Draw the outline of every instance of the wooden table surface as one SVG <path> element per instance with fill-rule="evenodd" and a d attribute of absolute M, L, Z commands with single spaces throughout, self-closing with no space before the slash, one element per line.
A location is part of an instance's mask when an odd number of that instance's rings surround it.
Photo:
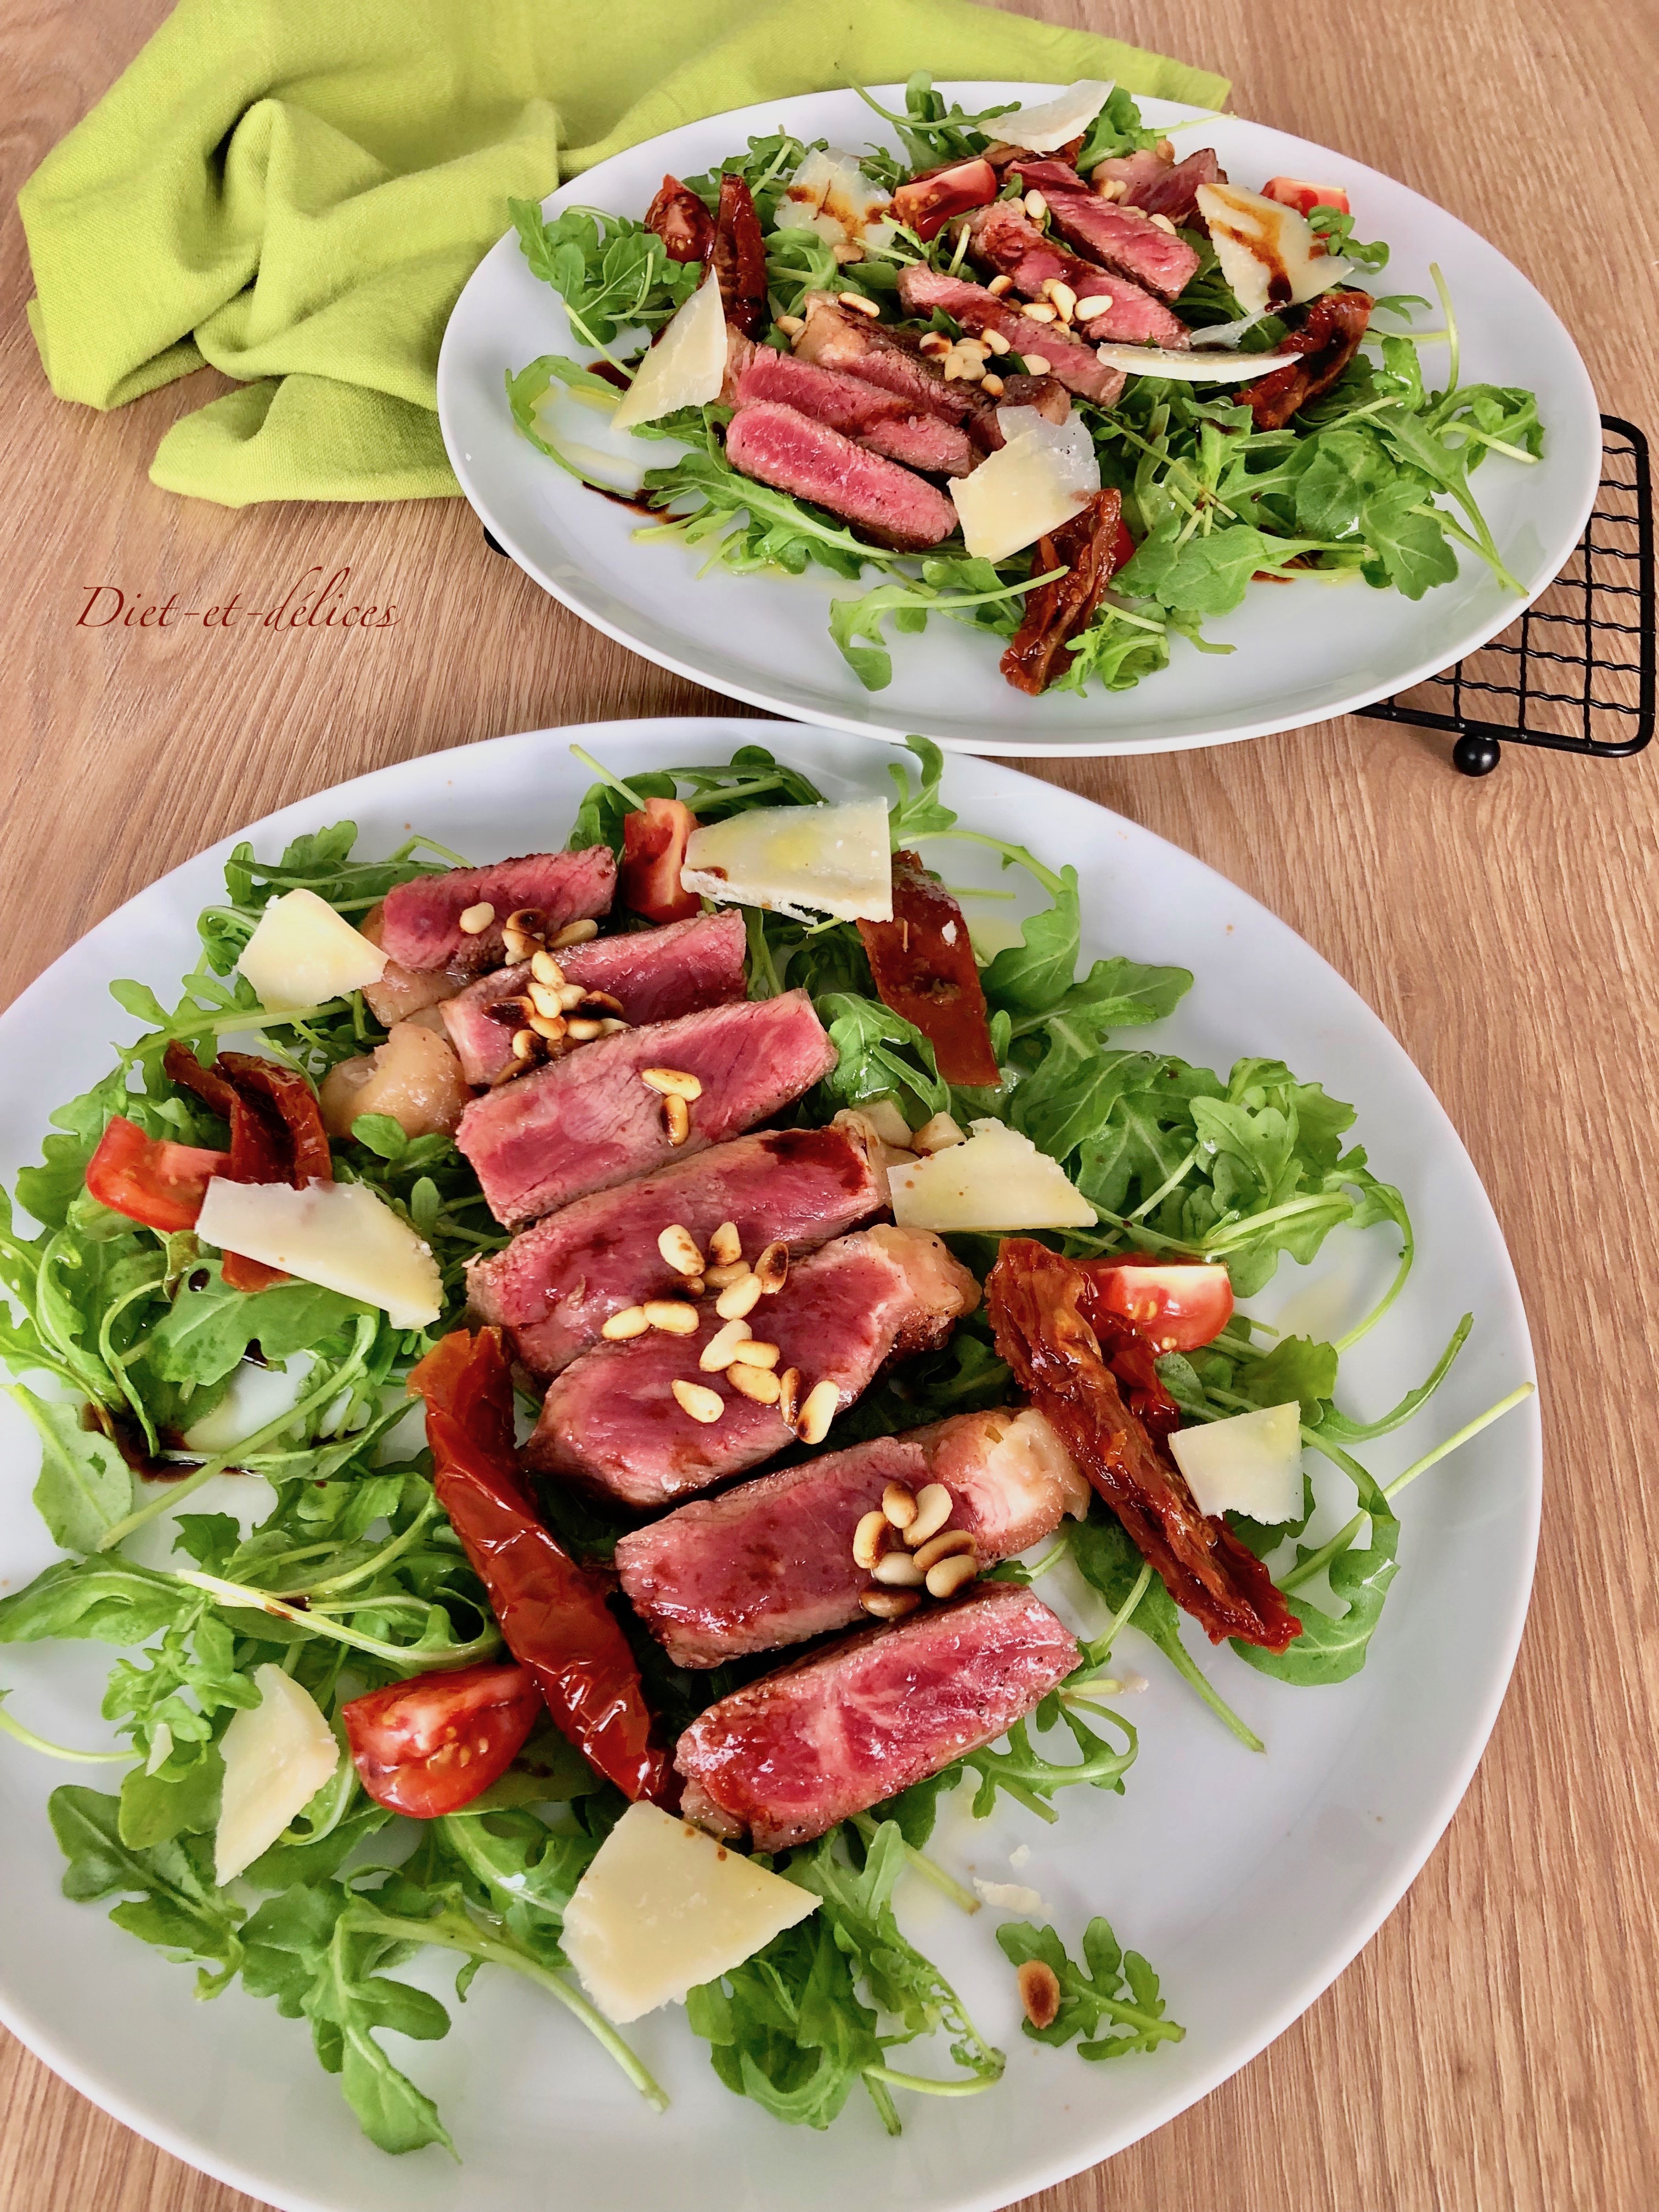
<path fill-rule="evenodd" d="M 1352 719 L 1218 750 L 1027 768 L 1134 817 L 1265 900 L 1352 981 L 1404 1043 L 1445 1103 L 1485 1180 L 1514 1253 L 1544 1375 L 1548 1483 L 1535 1600 L 1516 1678 L 1486 1758 L 1445 1839 L 1382 1932 L 1300 2022 L 1221 2091 L 1149 2140 L 1039 2200 L 1044 2212 L 1313 2212 L 1647 2211 L 1658 2203 L 1659 1875 L 1653 1821 L 1659 1678 L 1654 1664 L 1656 1220 L 1656 871 L 1659 750 L 1625 765 L 1512 750 L 1484 783 L 1456 777 L 1441 738 Z M 160 493 L 144 473 L 161 430 L 213 383 L 207 374 L 104 417 L 51 398 L 24 324 L 27 259 L 15 214 L 0 233 L 0 481 L 7 489 L 0 708 L 0 996 L 9 999 L 84 930 L 159 873 L 248 819 L 368 768 L 505 731 L 628 714 L 731 711 L 583 626 L 490 552 L 463 502 L 226 510 Z M 1659 431 L 1651 309 L 1659 252 L 1652 204 L 1654 15 L 1611 0 L 1397 0 L 1387 8 L 1310 0 L 1291 12 L 1239 0 L 1041 0 L 1030 11 L 1114 33 L 1231 74 L 1237 110 L 1343 149 L 1408 182 L 1480 229 L 1542 288 L 1582 346 L 1605 407 Z M 0 2212 L 246 2212 L 251 2203 L 152 2149 L 0 2037 Z M 157 1 L 9 0 L 0 18 L 0 171 L 7 200 L 51 144 L 91 106 L 161 15 Z M 76 628 L 94 584 L 191 605 L 280 591 L 317 562 L 399 610 L 393 629 L 356 638 Z"/>

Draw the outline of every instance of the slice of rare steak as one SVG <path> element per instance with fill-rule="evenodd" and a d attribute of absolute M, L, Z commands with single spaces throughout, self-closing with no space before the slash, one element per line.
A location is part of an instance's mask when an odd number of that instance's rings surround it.
<path fill-rule="evenodd" d="M 1047 362 L 1047 371 L 1074 393 L 1106 408 L 1114 404 L 1124 388 L 1124 374 L 1103 363 L 1090 346 L 1065 333 L 1059 324 L 1032 321 L 1013 305 L 980 285 L 918 265 L 905 269 L 899 280 L 900 298 L 908 313 L 922 316 L 941 308 L 972 336 L 981 336 L 988 330 L 997 331 L 1028 363 L 1034 358 Z"/>
<path fill-rule="evenodd" d="M 866 450 L 828 426 L 775 402 L 762 402 L 743 408 L 727 427 L 726 457 L 740 473 L 816 503 L 856 526 L 872 539 L 902 550 L 925 550 L 944 540 L 957 526 L 956 508 L 937 488 L 896 463 Z"/>
<path fill-rule="evenodd" d="M 381 908 L 380 941 L 392 959 L 405 969 L 422 971 L 453 965 L 469 975 L 500 965 L 506 955 L 501 926 L 513 913 L 526 909 L 538 914 L 550 935 L 573 921 L 607 915 L 615 889 L 616 860 L 608 845 L 598 845 L 576 851 L 533 854 L 480 866 L 417 878 L 389 890 Z"/>

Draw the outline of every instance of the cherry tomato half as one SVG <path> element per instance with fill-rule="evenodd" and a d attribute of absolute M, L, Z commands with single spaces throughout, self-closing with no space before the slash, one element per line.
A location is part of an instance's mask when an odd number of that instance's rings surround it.
<path fill-rule="evenodd" d="M 88 1191 L 100 1204 L 166 1234 L 189 1230 L 197 1222 L 209 1180 L 228 1168 L 229 1154 L 151 1138 L 130 1120 L 118 1116 L 110 1121 L 88 1164 L 86 1179 Z"/>
<path fill-rule="evenodd" d="M 1172 1261 L 1148 1254 L 1132 1253 L 1085 1263 L 1104 1310 L 1126 1320 L 1161 1352 L 1190 1352 L 1212 1341 L 1231 1317 L 1234 1303 L 1230 1279 L 1224 1265 Z"/>
<path fill-rule="evenodd" d="M 1290 177 L 1276 176 L 1262 187 L 1262 196 L 1287 206 L 1305 216 L 1316 207 L 1328 207 L 1346 214 L 1352 212 L 1346 189 L 1339 185 L 1323 185 Z"/>
<path fill-rule="evenodd" d="M 356 1768 L 368 1795 L 379 1803 L 412 1818 L 432 1818 L 456 1811 L 501 1778 L 526 1740 L 544 1705 L 532 1670 L 514 1663 L 489 1662 L 455 1671 L 430 1673 L 367 1693 L 340 1708 Z"/>
<path fill-rule="evenodd" d="M 924 241 L 931 240 L 952 216 L 995 200 L 1001 184 L 996 172 L 987 160 L 974 159 L 945 167 L 900 186 L 894 196 L 894 213 Z"/>
<path fill-rule="evenodd" d="M 624 844 L 620 886 L 622 902 L 630 910 L 655 923 L 663 924 L 690 918 L 702 911 L 699 896 L 683 888 L 680 878 L 695 818 L 684 802 L 652 796 L 647 799 L 644 811 L 629 812 L 624 818 Z"/>

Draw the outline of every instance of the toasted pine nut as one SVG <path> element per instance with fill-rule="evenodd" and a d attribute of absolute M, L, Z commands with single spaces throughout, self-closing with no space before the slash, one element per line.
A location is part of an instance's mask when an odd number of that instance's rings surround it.
<path fill-rule="evenodd" d="M 920 1602 L 919 1595 L 914 1591 L 875 1589 L 861 1593 L 860 1602 L 865 1612 L 879 1620 L 892 1620 L 900 1619 L 915 1610 Z"/>
<path fill-rule="evenodd" d="M 726 1266 L 742 1258 L 741 1236 L 734 1223 L 727 1221 L 719 1225 L 712 1233 L 708 1241 L 708 1258 L 717 1263 Z"/>
<path fill-rule="evenodd" d="M 957 342 L 957 349 L 966 355 L 977 356 L 982 362 L 989 350 L 981 337 L 975 336 L 965 336 Z"/>
<path fill-rule="evenodd" d="M 764 1248 L 754 1263 L 754 1270 L 764 1295 L 774 1295 L 781 1290 L 787 1279 L 789 1265 L 787 1247 L 781 1242 L 773 1242 Z"/>
<path fill-rule="evenodd" d="M 742 1395 L 756 1402 L 769 1405 L 775 1405 L 780 1395 L 779 1378 L 767 1368 L 752 1364 L 745 1361 L 735 1361 L 726 1371 L 727 1379 Z"/>
<path fill-rule="evenodd" d="M 1048 358 L 1040 355 L 1028 354 L 1024 356 L 1028 374 L 1036 376 L 1046 375 L 1050 373 L 1051 364 Z"/>
<path fill-rule="evenodd" d="M 528 1060 L 533 1053 L 536 1042 L 535 1032 L 526 1027 L 515 1032 L 513 1040 L 513 1049 L 515 1058 L 522 1060 Z"/>
<path fill-rule="evenodd" d="M 531 957 L 532 977 L 538 982 L 554 988 L 563 988 L 567 980 L 562 969 L 544 947 L 538 947 Z"/>
<path fill-rule="evenodd" d="M 839 1390 L 835 1382 L 826 1379 L 815 1385 L 801 1405 L 794 1426 L 800 1441 L 810 1445 L 819 1443 L 824 1439 L 839 1409 Z"/>
<path fill-rule="evenodd" d="M 872 1571 L 874 1580 L 885 1586 L 902 1588 L 921 1588 L 924 1582 L 924 1576 L 909 1554 L 900 1548 L 888 1553 L 878 1560 Z"/>
<path fill-rule="evenodd" d="M 700 1424 L 711 1425 L 722 1418 L 726 1402 L 716 1391 L 705 1386 L 676 1378 L 671 1385 L 673 1395 L 684 1412 Z"/>
<path fill-rule="evenodd" d="M 592 940 L 599 934 L 597 920 L 585 918 L 570 922 L 559 930 L 551 940 L 550 949 L 555 951 Z"/>
<path fill-rule="evenodd" d="M 695 1307 L 684 1301 L 672 1298 L 645 1301 L 642 1309 L 650 1328 L 675 1335 L 688 1335 L 695 1334 L 699 1325 L 699 1318 Z"/>
<path fill-rule="evenodd" d="M 490 902 L 484 901 L 468 906 L 459 917 L 459 926 L 464 933 L 470 935 L 477 935 L 489 928 L 495 920 L 495 909 Z"/>
<path fill-rule="evenodd" d="M 947 378 L 953 375 L 959 380 L 976 383 L 981 382 L 986 372 L 982 356 L 975 355 L 970 356 L 953 355 L 947 363 L 946 373 Z"/>
<path fill-rule="evenodd" d="M 951 1556 L 975 1550 L 975 1540 L 970 1533 L 963 1529 L 947 1528 L 912 1547 L 919 1566 L 925 1573 L 938 1562 Z"/>
<path fill-rule="evenodd" d="M 601 1334 L 605 1339 L 614 1341 L 630 1340 L 643 1334 L 652 1326 L 644 1306 L 636 1304 L 624 1308 L 611 1315 L 602 1325 Z"/>
<path fill-rule="evenodd" d="M 886 1485 L 883 1492 L 881 1510 L 884 1519 L 891 1527 L 902 1531 L 908 1528 L 915 1517 L 916 1507 L 915 1497 L 907 1486 L 894 1480 Z"/>
<path fill-rule="evenodd" d="M 890 1536 L 890 1529 L 884 1516 L 879 1510 L 873 1510 L 861 1516 L 854 1528 L 852 1547 L 854 1563 L 866 1571 L 873 1570 L 886 1550 Z"/>
<path fill-rule="evenodd" d="M 605 1033 L 603 1024 L 599 1020 L 573 1018 L 568 1020 L 566 1033 L 570 1040 L 577 1042 L 594 1041 Z"/>
<path fill-rule="evenodd" d="M 836 295 L 838 303 L 850 307 L 872 319 L 879 318 L 880 309 L 878 303 L 866 296 L 849 290 L 843 290 Z"/>
<path fill-rule="evenodd" d="M 607 1036 L 622 1032 L 629 1027 L 629 1024 L 624 1019 L 607 1016 L 600 1021 L 599 1026 L 603 1033 Z"/>
<path fill-rule="evenodd" d="M 710 1287 L 722 1289 L 740 1279 L 750 1273 L 747 1262 L 739 1258 L 735 1261 L 705 1268 L 705 1278 Z"/>
<path fill-rule="evenodd" d="M 557 986 L 545 987 L 557 1000 L 560 1010 L 568 1012 L 580 1006 L 587 994 L 580 985 L 562 982 Z M 532 991 L 539 987 L 532 984 Z"/>
<path fill-rule="evenodd" d="M 1108 178 L 1100 182 L 1096 188 L 1098 196 L 1109 202 L 1118 202 L 1127 195 L 1127 186 L 1124 180 Z"/>
<path fill-rule="evenodd" d="M 1048 324 L 1056 320 L 1058 312 L 1050 300 L 1028 301 L 1022 311 L 1027 319 L 1042 324 Z"/>
<path fill-rule="evenodd" d="M 980 381 L 981 390 L 994 398 L 1000 398 L 1004 394 L 1006 388 L 1003 378 L 988 370 Z"/>
<path fill-rule="evenodd" d="M 676 1223 L 665 1227 L 659 1235 L 658 1249 L 665 1263 L 682 1276 L 691 1276 L 701 1273 L 704 1260 L 694 1237 L 684 1225 Z"/>
<path fill-rule="evenodd" d="M 1079 301 L 1075 311 L 1075 320 L 1086 322 L 1109 311 L 1114 303 L 1109 296 L 1092 295 Z"/>
<path fill-rule="evenodd" d="M 560 991 L 532 981 L 527 994 L 532 1009 L 547 1019 L 557 1018 L 567 1011 Z"/>
<path fill-rule="evenodd" d="M 801 318 L 790 314 L 781 314 L 775 319 L 777 327 L 791 337 L 798 336 L 805 330 L 805 323 Z"/>
<path fill-rule="evenodd" d="M 1018 1968 L 1017 1978 L 1021 2000 L 1026 2016 L 1034 2028 L 1042 2031 L 1052 2026 L 1059 2013 L 1061 1992 L 1054 1969 L 1042 1960 L 1033 1958 L 1024 1962 Z"/>
<path fill-rule="evenodd" d="M 683 1289 L 688 1297 L 699 1298 L 705 1295 L 706 1285 L 703 1277 L 700 1274 L 684 1278 Z"/>
<path fill-rule="evenodd" d="M 664 1096 L 677 1096 L 689 1102 L 696 1100 L 702 1094 L 702 1085 L 699 1078 L 690 1073 L 654 1066 L 641 1071 L 641 1079 L 649 1087 Z"/>
<path fill-rule="evenodd" d="M 949 1113 L 941 1111 L 932 1117 L 915 1132 L 912 1139 L 913 1149 L 920 1154 L 931 1154 L 966 1142 L 965 1133 Z"/>
<path fill-rule="evenodd" d="M 763 1291 L 760 1278 L 751 1271 L 745 1271 L 744 1274 L 722 1289 L 716 1301 L 715 1313 L 723 1320 L 733 1320 L 747 1316 L 758 1302 Z"/>
<path fill-rule="evenodd" d="M 952 351 L 943 359 L 943 374 L 945 381 L 962 380 L 963 372 L 957 356 Z"/>
<path fill-rule="evenodd" d="M 942 356 L 951 351 L 951 342 L 944 332 L 930 331 L 922 336 L 919 342 L 919 350 L 925 356 Z"/>
<path fill-rule="evenodd" d="M 924 1544 L 946 1525 L 955 1507 L 951 1492 L 941 1483 L 930 1483 L 923 1487 L 916 1495 L 916 1513 L 906 1531 L 906 1540 L 914 1547 Z"/>
<path fill-rule="evenodd" d="M 832 246 L 832 252 L 837 264 L 845 265 L 861 260 L 864 257 L 862 247 L 853 241 L 843 240 L 835 242 Z"/>
<path fill-rule="evenodd" d="M 793 1428 L 797 1419 L 799 1377 L 799 1370 L 792 1366 L 782 1372 L 779 1378 L 780 1385 L 779 1412 L 785 1423 Z"/>
<path fill-rule="evenodd" d="M 1155 213 L 1149 217 L 1152 222 L 1172 236 L 1177 234 L 1176 227 L 1171 219 L 1161 213 Z"/>
<path fill-rule="evenodd" d="M 1048 213 L 1048 204 L 1041 191 L 1034 189 L 1025 193 L 1023 203 L 1026 214 L 1035 222 L 1039 221 Z"/>
<path fill-rule="evenodd" d="M 740 1317 L 728 1322 L 704 1345 L 699 1358 L 699 1365 L 704 1371 L 714 1372 L 727 1368 L 749 1345 L 747 1322 Z"/>
<path fill-rule="evenodd" d="M 1172 140 L 1166 137 L 1159 140 L 1155 150 L 1160 161 L 1167 165 L 1174 164 L 1176 157 L 1176 149 Z"/>
<path fill-rule="evenodd" d="M 1006 274 L 1000 274 L 991 279 L 987 288 L 993 295 L 1001 297 L 1012 289 L 1012 278 Z"/>
<path fill-rule="evenodd" d="M 690 1134 L 690 1122 L 689 1106 L 683 1097 L 672 1094 L 665 1098 L 665 1118 L 667 1133 L 672 1146 L 678 1146 L 685 1143 Z"/>
<path fill-rule="evenodd" d="M 532 1014 L 529 1018 L 528 1026 L 539 1036 L 550 1042 L 559 1042 L 565 1036 L 567 1025 L 562 1015 L 550 1018 L 538 1014 Z"/>
<path fill-rule="evenodd" d="M 979 1562 L 976 1553 L 970 1550 L 940 1560 L 927 1571 L 925 1580 L 928 1594 L 939 1600 L 948 1599 L 979 1574 Z"/>
<path fill-rule="evenodd" d="M 542 945 L 545 933 L 545 917 L 539 910 L 532 908 L 516 909 L 503 923 L 505 948 L 511 961 L 516 963 L 530 958 L 535 950 Z"/>
<path fill-rule="evenodd" d="M 1072 287 L 1060 279 L 1051 278 L 1044 281 L 1042 289 L 1044 295 L 1054 307 L 1062 320 L 1070 320 L 1077 307 L 1077 294 Z"/>
<path fill-rule="evenodd" d="M 993 355 L 1001 356 L 1012 350 L 1011 343 L 1000 330 L 988 329 L 983 334 L 984 342 Z"/>
<path fill-rule="evenodd" d="M 577 1005 L 593 1012 L 605 1012 L 620 1017 L 623 1012 L 622 1002 L 610 993 L 577 986 L 573 986 L 580 992 Z M 624 1020 L 620 1025 L 624 1027 L 628 1025 Z"/>
<path fill-rule="evenodd" d="M 748 1337 L 742 1344 L 739 1355 L 745 1364 L 758 1368 L 776 1370 L 781 1356 L 781 1349 L 777 1345 Z"/>

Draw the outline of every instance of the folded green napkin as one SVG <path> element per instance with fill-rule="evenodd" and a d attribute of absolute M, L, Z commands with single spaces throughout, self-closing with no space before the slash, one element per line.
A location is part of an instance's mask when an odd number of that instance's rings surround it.
<path fill-rule="evenodd" d="M 161 443 L 150 474 L 161 487 L 235 507 L 264 500 L 419 498 L 457 492 L 435 419 L 435 371 L 442 330 L 466 277 L 507 225 L 508 196 L 542 198 L 564 179 L 641 139 L 711 112 L 846 83 L 896 82 L 923 68 L 941 80 L 1114 78 L 1133 91 L 1218 106 L 1225 81 L 1115 42 L 952 0 L 184 0 L 109 93 L 45 160 L 19 194 L 36 288 L 29 321 L 57 394 L 107 410 L 210 362 L 241 386 L 179 422 Z"/>

